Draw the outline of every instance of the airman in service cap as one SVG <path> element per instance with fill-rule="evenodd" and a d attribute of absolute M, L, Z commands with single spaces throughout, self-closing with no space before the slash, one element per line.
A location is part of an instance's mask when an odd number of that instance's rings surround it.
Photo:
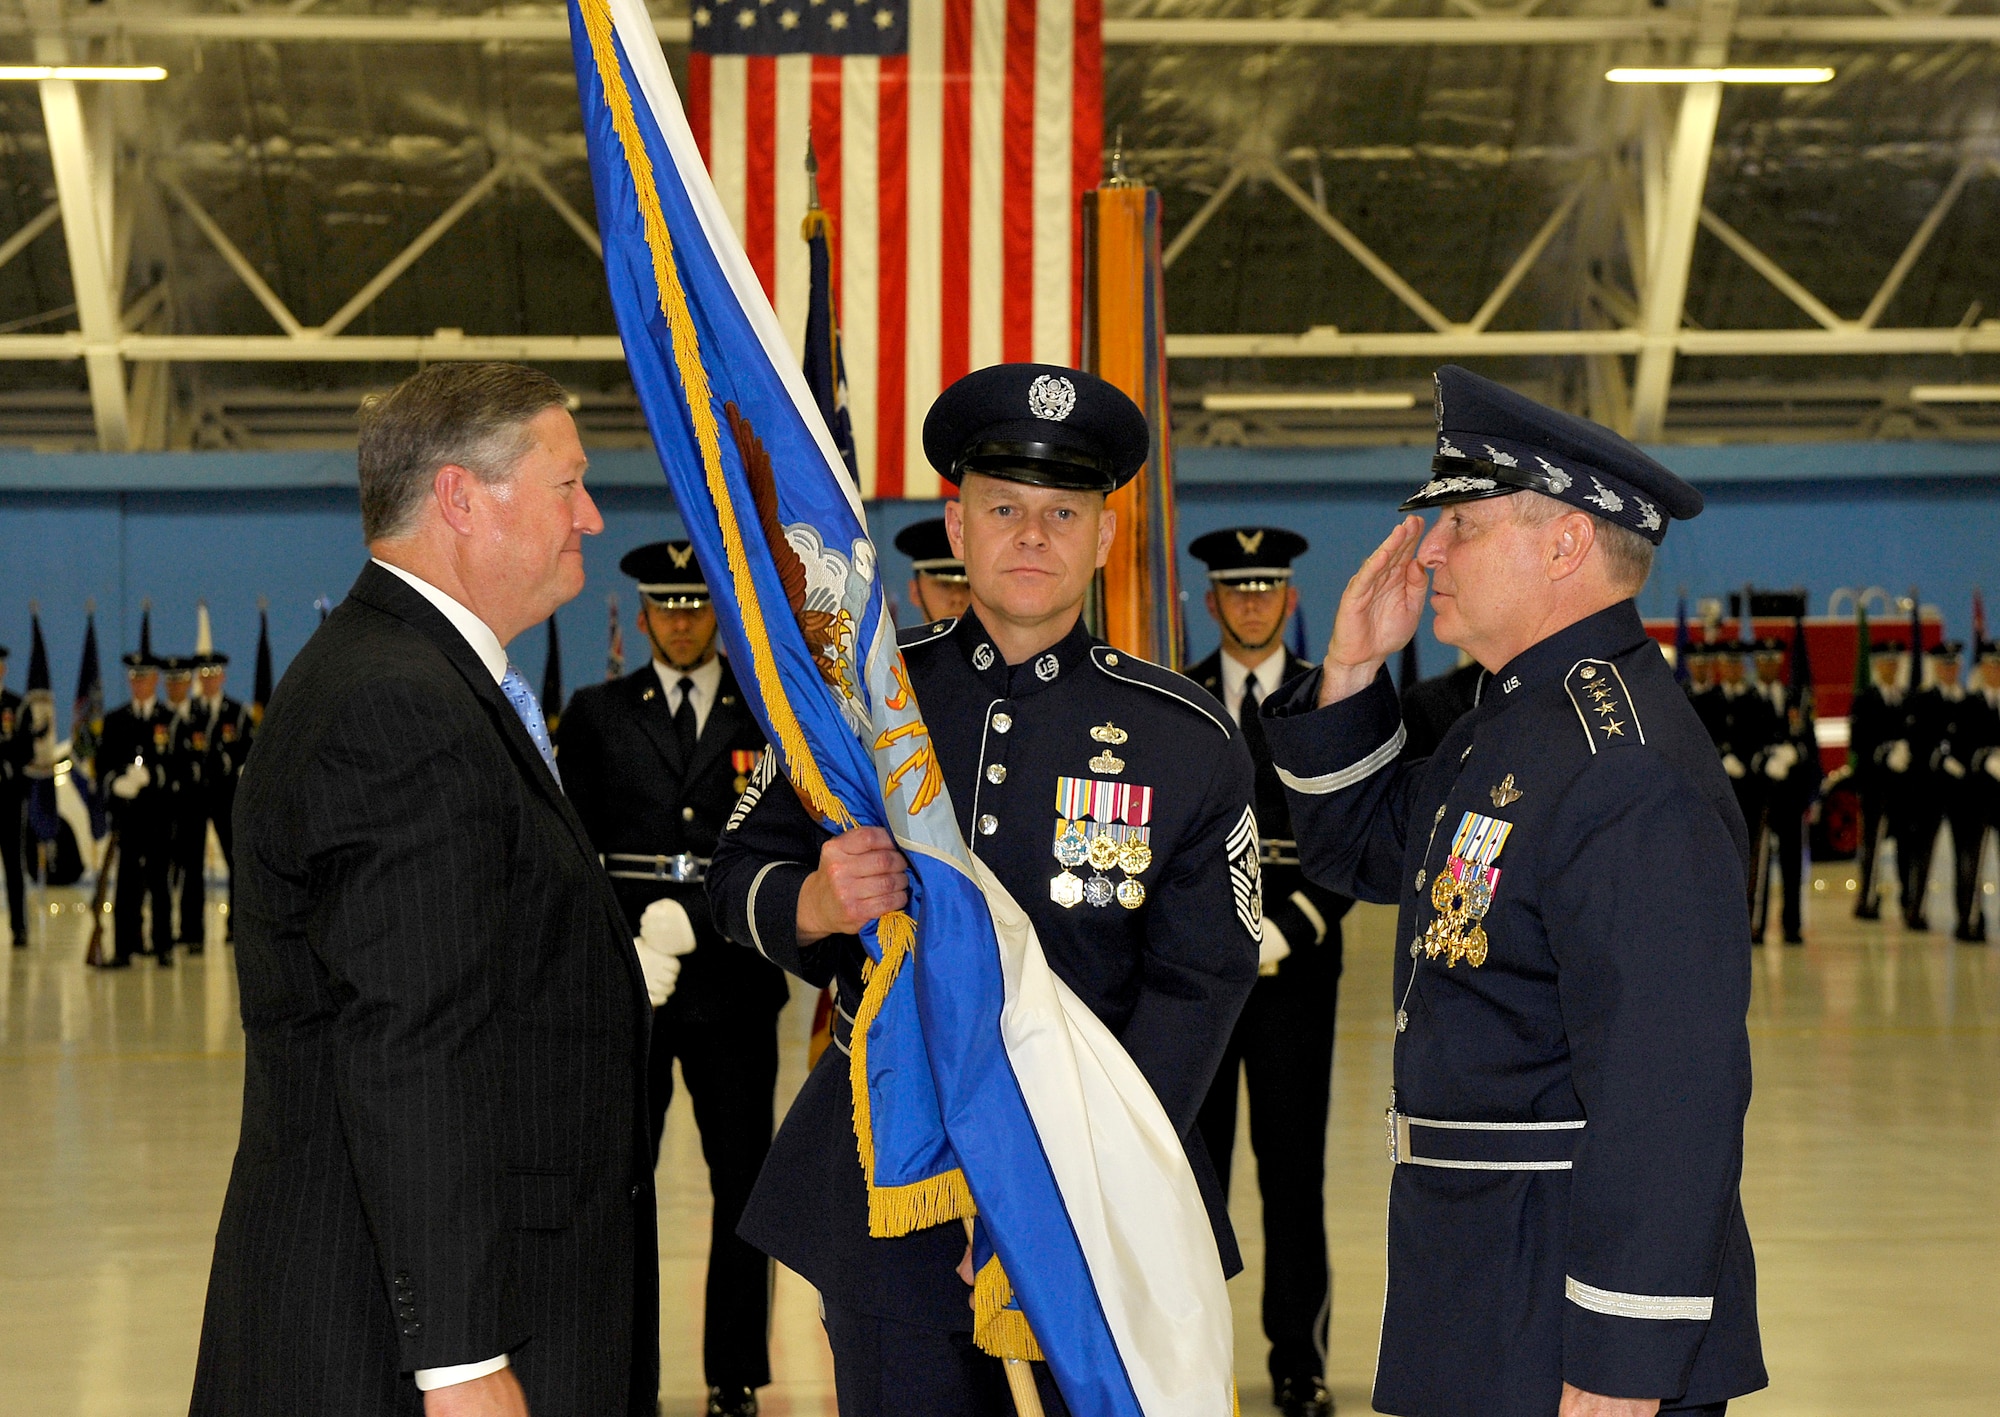
<path fill-rule="evenodd" d="M 1925 653 L 1928 658 L 1943 660 L 1957 660 L 1963 657 L 1965 647 L 1963 642 L 1948 640 L 1944 640 L 1927 648 Z"/>
<path fill-rule="evenodd" d="M 711 593 L 692 543 L 682 538 L 645 544 L 627 553 L 620 561 L 620 571 L 638 581 L 637 589 L 651 603 L 663 609 L 694 610 L 710 603 Z"/>
<path fill-rule="evenodd" d="M 145 651 L 134 651 L 124 654 L 121 658 L 129 674 L 148 673 L 157 673 L 162 667 L 162 660 L 157 656 Z"/>
<path fill-rule="evenodd" d="M 932 518 L 913 523 L 896 534 L 893 545 L 911 559 L 913 572 L 952 584 L 966 584 L 967 578 L 964 563 L 951 548 L 943 518 Z"/>
<path fill-rule="evenodd" d="M 1274 527 L 1242 527 L 1217 530 L 1197 538 L 1189 545 L 1189 553 L 1208 566 L 1210 582 L 1243 591 L 1269 590 L 1288 583 L 1292 575 L 1291 562 L 1310 547 L 1305 538 L 1291 531 Z"/>
<path fill-rule="evenodd" d="M 1626 439 L 1597 424 L 1550 408 L 1458 366 L 1446 365 L 1435 372 L 1438 434 L 1431 479 L 1400 507 L 1407 512 L 1526 490 L 1536 491 L 1661 543 L 1669 519 L 1691 519 L 1703 509 L 1701 493 Z"/>
<path fill-rule="evenodd" d="M 1041 487 L 1109 493 L 1129 482 L 1146 460 L 1151 437 L 1144 414 L 1125 393 L 1094 375 L 1055 365 L 1017 363 L 989 366 L 960 378 L 940 395 L 924 420 L 923 443 L 926 457 L 945 480 L 957 486 L 972 472 Z"/>

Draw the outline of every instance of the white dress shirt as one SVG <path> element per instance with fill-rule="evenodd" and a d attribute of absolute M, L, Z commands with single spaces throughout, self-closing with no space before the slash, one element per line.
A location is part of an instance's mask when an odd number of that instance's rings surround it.
<path fill-rule="evenodd" d="M 505 677 L 508 661 L 505 650 L 494 631 L 470 610 L 452 597 L 413 574 L 377 558 L 371 558 L 373 563 L 401 578 L 436 607 L 465 639 L 498 684 Z M 416 1370 L 413 1376 L 418 1390 L 428 1391 L 472 1381 L 511 1366 L 508 1355 L 504 1353 L 488 1360 L 439 1368 Z"/>
<path fill-rule="evenodd" d="M 373 563 L 401 578 L 440 611 L 467 642 L 491 674 L 496 684 L 504 680 L 509 661 L 504 647 L 493 630 L 471 610 L 441 590 L 406 570 L 376 558 L 371 558 Z"/>
<path fill-rule="evenodd" d="M 682 678 L 692 679 L 694 687 L 690 695 L 695 711 L 697 740 L 705 729 L 709 714 L 717 699 L 722 672 L 722 663 L 719 655 L 712 655 L 705 663 L 693 669 L 678 669 L 655 657 L 650 662 L 658 678 L 670 712 L 677 712 L 680 706 L 681 691 L 678 686 Z"/>
<path fill-rule="evenodd" d="M 1233 719 L 1241 723 L 1241 708 L 1247 682 L 1253 675 L 1258 682 L 1259 702 L 1265 700 L 1282 685 L 1287 660 L 1285 648 L 1281 644 L 1253 669 L 1247 667 L 1225 650 L 1221 657 L 1223 697 L 1224 704 Z"/>

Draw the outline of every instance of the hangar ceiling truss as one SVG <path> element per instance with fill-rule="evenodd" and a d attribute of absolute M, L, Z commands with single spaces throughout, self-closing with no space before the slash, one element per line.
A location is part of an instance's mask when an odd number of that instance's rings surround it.
<path fill-rule="evenodd" d="M 1954 356 L 2000 353 L 2000 322 L 1968 316 L 1949 326 L 1884 324 L 1894 299 L 1969 186 L 2000 174 L 2000 152 L 1989 138 L 1966 139 L 1955 170 L 1861 310 L 1849 317 L 1710 207 L 1706 191 L 1724 90 L 1717 84 L 1640 92 L 1623 111 L 1630 117 L 1552 189 L 1545 215 L 1476 305 L 1428 295 L 1313 186 L 1309 191 L 1276 151 L 1245 149 L 1168 241 L 1167 263 L 1184 261 L 1220 213 L 1249 190 L 1276 192 L 1393 297 L 1407 327 L 1172 334 L 1168 352 L 1179 360 L 1432 360 L 1491 357 L 1579 357 L 1588 365 L 1592 412 L 1649 439 L 1662 435 L 1677 361 L 1685 357 Z M 60 224 L 75 307 L 0 325 L 0 361 L 80 361 L 87 377 L 96 442 L 108 450 L 162 445 L 172 365 L 214 363 L 390 363 L 459 358 L 616 362 L 621 349 L 615 334 L 354 333 L 354 325 L 418 260 L 498 190 L 532 193 L 595 256 L 598 235 L 535 153 L 497 150 L 489 165 L 323 320 L 309 325 L 196 193 L 170 147 L 136 152 L 114 139 L 116 106 L 147 99 L 44 79 L 40 104 L 55 197 L 0 243 L 0 268 Z M 1272 17 L 1126 13 L 1106 18 L 1105 39 L 1115 49 L 1587 48 L 1590 52 L 1713 65 L 1745 51 L 1764 57 L 1785 46 L 1988 47 L 2000 42 L 2000 13 L 1961 13 L 1957 0 L 1826 0 L 1826 13 L 1739 9 L 1738 0 L 1693 0 L 1658 8 L 1639 0 L 1523 0 L 1504 8 L 1474 0 L 1373 0 L 1350 8 Z M 312 1 L 171 12 L 121 2 L 67 6 L 60 0 L 26 0 L 21 11 L 0 14 L 0 41 L 47 63 L 96 58 L 151 60 L 161 45 L 566 45 L 567 23 L 560 7 L 448 14 L 355 13 Z M 179 329 L 170 277 L 134 279 L 134 228 L 171 210 L 179 211 L 278 329 L 201 332 Z M 1803 327 L 1702 328 L 1687 316 L 1688 275 L 1704 230 L 1806 317 Z M 1565 327 L 1496 328 L 1501 316 L 1559 239 L 1595 240 L 1612 232 L 1611 249 L 1579 277 L 1575 318 Z M 687 20 L 663 14 L 657 28 L 668 43 L 685 43 Z M 51 333 L 24 327 L 73 312 L 75 329 Z"/>

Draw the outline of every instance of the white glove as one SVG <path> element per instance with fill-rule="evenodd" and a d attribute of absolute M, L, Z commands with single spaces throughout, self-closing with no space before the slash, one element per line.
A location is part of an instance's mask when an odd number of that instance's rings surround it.
<path fill-rule="evenodd" d="M 1291 948 L 1280 929 L 1270 917 L 1264 916 L 1261 921 L 1261 935 L 1259 953 L 1259 974 L 1268 976 L 1276 973 L 1278 964 L 1291 954 Z"/>
<path fill-rule="evenodd" d="M 1890 771 L 1900 774 L 1908 771 L 1912 761 L 1912 750 L 1907 740 L 1896 740 L 1889 748 L 1884 761 Z"/>
<path fill-rule="evenodd" d="M 1726 753 L 1721 760 L 1726 774 L 1733 780 L 1740 780 L 1746 776 L 1747 770 L 1742 760 L 1733 753 Z"/>
<path fill-rule="evenodd" d="M 634 940 L 653 1007 L 662 1006 L 674 991 L 681 966 L 681 957 L 693 951 L 697 944 L 691 920 L 683 906 L 672 898 L 662 898 L 651 903 L 642 914 L 639 934 Z"/>
<path fill-rule="evenodd" d="M 2000 752 L 1990 752 L 1985 759 L 1984 767 L 1989 776 L 2000 782 Z"/>
<path fill-rule="evenodd" d="M 150 771 L 140 762 L 134 762 L 112 780 L 110 785 L 113 794 L 122 800 L 130 801 L 136 798 L 151 781 Z"/>
<path fill-rule="evenodd" d="M 1965 765 L 1955 758 L 1947 756 L 1942 761 L 1942 766 L 1944 771 L 1956 779 L 1962 779 L 1968 774 Z"/>
<path fill-rule="evenodd" d="M 1764 766 L 1764 772 L 1771 780 L 1781 782 L 1786 780 L 1799 759 L 1799 752 L 1795 745 L 1788 743 L 1782 743 L 1775 746 L 1767 755 Z"/>

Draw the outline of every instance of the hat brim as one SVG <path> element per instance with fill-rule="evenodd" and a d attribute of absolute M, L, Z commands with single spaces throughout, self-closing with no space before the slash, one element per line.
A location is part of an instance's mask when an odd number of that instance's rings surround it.
<path fill-rule="evenodd" d="M 972 444 L 962 452 L 940 476 L 957 487 L 967 475 L 977 474 L 1028 485 L 1054 489 L 1110 494 L 1136 474 L 1136 466 L 1123 476 L 1106 460 L 1079 449 L 1043 442 L 991 439 Z"/>

